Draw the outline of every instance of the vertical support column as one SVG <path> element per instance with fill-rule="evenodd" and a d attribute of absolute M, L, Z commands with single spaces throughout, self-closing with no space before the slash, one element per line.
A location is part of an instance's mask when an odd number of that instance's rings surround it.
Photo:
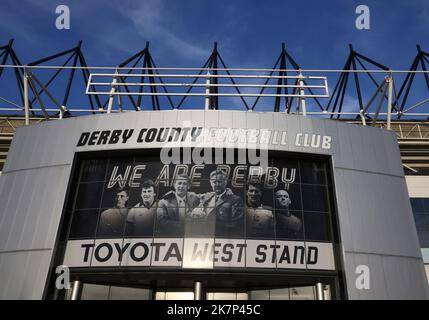
<path fill-rule="evenodd" d="M 359 111 L 359 115 L 362 121 L 362 125 L 365 126 L 366 126 L 366 121 L 364 113 L 364 110 L 363 109 Z"/>
<path fill-rule="evenodd" d="M 324 288 L 324 300 L 330 300 L 332 299 L 331 294 L 331 286 L 329 285 L 325 285 L 323 286 Z"/>
<path fill-rule="evenodd" d="M 194 300 L 202 300 L 202 282 L 198 281 L 197 280 L 194 284 Z"/>
<path fill-rule="evenodd" d="M 210 73 L 208 70 L 207 75 L 206 86 L 205 95 L 206 93 L 205 100 L 205 110 L 209 110 L 210 108 L 210 95 L 209 97 L 210 91 Z"/>
<path fill-rule="evenodd" d="M 117 97 L 118 99 L 118 103 L 119 111 L 122 112 L 123 110 L 122 101 L 122 97 L 119 93 Z M 118 92 L 121 92 L 120 86 L 118 89 Z"/>
<path fill-rule="evenodd" d="M 24 90 L 24 105 L 25 121 L 25 125 L 29 125 L 29 106 L 28 87 L 28 81 L 27 70 L 25 66 L 24 68 L 23 80 Z"/>
<path fill-rule="evenodd" d="M 72 290 L 71 299 L 72 300 L 79 300 L 81 296 L 82 290 L 83 285 L 81 281 L 77 280 L 75 281 L 74 281 Z"/>
<path fill-rule="evenodd" d="M 115 72 L 115 76 L 113 77 L 112 86 L 109 97 L 108 107 L 107 109 L 107 113 L 111 113 L 111 112 L 113 105 L 114 98 L 114 94 L 116 90 L 117 77 L 116 76 L 118 73 L 117 69 Z"/>
<path fill-rule="evenodd" d="M 301 108 L 301 109 L 303 116 L 307 116 L 306 109 L 306 102 L 304 97 L 305 93 L 304 88 L 304 84 L 303 77 L 301 71 L 299 73 L 299 82 L 300 90 L 299 88 L 300 95 L 300 99 L 299 97 Z"/>
<path fill-rule="evenodd" d="M 388 77 L 387 75 L 386 80 L 388 84 L 388 97 L 387 116 L 387 129 L 390 130 L 391 130 L 391 121 L 392 103 L 392 99 L 393 81 L 393 76 L 392 72 L 389 72 Z"/>
<path fill-rule="evenodd" d="M 317 282 L 319 283 L 316 283 L 316 299 L 319 300 L 325 300 L 324 297 L 324 288 L 322 283 L 321 282 Z"/>
<path fill-rule="evenodd" d="M 60 113 L 59 111 L 59 119 L 63 119 L 64 115 L 66 109 L 64 105 L 62 105 L 59 109 Z"/>

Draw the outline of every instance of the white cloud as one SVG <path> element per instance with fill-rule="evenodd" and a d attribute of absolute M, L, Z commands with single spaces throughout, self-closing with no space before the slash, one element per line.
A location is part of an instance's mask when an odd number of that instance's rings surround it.
<path fill-rule="evenodd" d="M 134 23 L 136 30 L 143 38 L 148 39 L 155 40 L 159 43 L 163 43 L 164 46 L 170 49 L 177 54 L 180 54 L 190 59 L 198 59 L 207 58 L 210 53 L 207 49 L 202 48 L 185 40 L 177 33 L 167 27 L 168 19 L 165 8 L 161 0 L 147 0 L 147 1 L 136 3 L 133 5 L 121 5 L 118 9 L 121 14 L 129 18 Z"/>

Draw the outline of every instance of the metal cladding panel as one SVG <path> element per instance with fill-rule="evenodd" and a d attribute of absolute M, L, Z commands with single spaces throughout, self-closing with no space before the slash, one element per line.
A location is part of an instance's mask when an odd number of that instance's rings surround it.
<path fill-rule="evenodd" d="M 15 189 L 20 182 L 16 174 L 12 173 L 13 174 L 3 174 L 0 177 L 0 183 L 4 186 L 0 198 L 2 204 L 0 218 L 0 248 L 4 248 L 6 246 L 7 240 L 9 236 L 9 230 L 12 224 L 13 224 L 14 218 L 18 213 L 16 210 L 16 204 L 9 200 L 16 200 L 16 194 L 10 192 L 11 189 Z"/>
<path fill-rule="evenodd" d="M 412 273 L 419 273 L 420 270 L 416 270 L 415 265 L 411 260 L 401 257 L 387 256 L 383 258 L 383 267 L 385 275 L 388 275 L 393 278 L 404 279 L 401 281 L 386 281 L 386 284 L 388 299 L 421 299 L 423 295 L 426 286 L 425 286 L 423 281 L 417 283 L 412 279 L 413 277 Z"/>
<path fill-rule="evenodd" d="M 361 138 L 362 144 L 363 149 L 360 150 L 361 155 L 364 157 L 365 161 L 360 164 L 364 166 L 361 170 L 378 172 L 379 173 L 383 173 L 385 172 L 384 168 L 386 164 L 383 164 L 383 159 L 378 159 L 375 148 L 377 150 L 376 142 L 382 145 L 378 145 L 378 148 L 383 148 L 382 141 L 376 141 L 379 135 L 371 133 L 371 130 L 364 130 L 366 131 L 358 130 Z M 367 166 L 367 164 L 373 166 L 371 167 Z"/>
<path fill-rule="evenodd" d="M 247 123 L 245 114 L 241 112 L 233 112 L 228 115 L 231 116 L 233 120 L 233 127 L 236 128 L 247 128 Z M 208 115 L 209 114 L 205 115 L 208 116 Z"/>
<path fill-rule="evenodd" d="M 308 153 L 329 154 L 333 156 L 338 167 L 368 171 L 380 172 L 403 176 L 400 160 L 395 158 L 399 153 L 399 149 L 390 132 L 386 134 L 385 130 L 340 123 L 336 121 L 303 118 L 299 116 L 280 114 L 263 114 L 228 111 L 212 111 L 169 111 L 128 113 L 97 116 L 89 116 L 71 119 L 66 119 L 25 127 L 18 128 L 13 144 L 18 143 L 23 147 L 17 149 L 12 146 L 4 171 L 42 166 L 70 163 L 74 151 L 106 150 L 132 148 L 155 148 L 154 144 L 149 145 L 135 142 L 136 138 L 124 145 L 98 145 L 76 148 L 76 143 L 81 133 L 85 131 L 124 129 L 134 129 L 134 136 L 142 128 L 155 127 L 182 127 L 184 121 L 192 126 L 198 126 L 194 121 L 198 121 L 198 125 L 208 128 L 240 128 L 273 129 L 286 131 L 288 142 L 287 146 L 273 146 L 273 149 Z M 331 150 L 308 148 L 295 144 L 297 137 L 297 133 L 313 133 L 333 136 Z M 380 142 L 386 145 L 386 152 L 392 157 L 384 159 L 384 163 L 380 164 Z M 377 154 L 366 152 L 368 146 L 372 152 L 378 144 Z M 266 128 L 270 123 L 272 127 Z"/>
<path fill-rule="evenodd" d="M 70 166 L 56 166 L 52 167 L 47 167 L 30 170 L 16 171 L 9 173 L 7 178 L 12 177 L 14 181 L 8 185 L 7 191 L 10 195 L 6 201 L 1 203 L 4 210 L 1 214 L 2 222 L 0 225 L 0 251 L 22 250 L 48 248 L 53 248 L 55 239 L 57 233 L 60 216 L 62 210 L 70 172 Z M 15 214 L 6 214 L 12 212 Z"/>
<path fill-rule="evenodd" d="M 164 122 L 164 116 L 161 114 L 155 113 L 151 113 L 153 114 L 148 114 L 144 122 L 143 123 L 137 122 L 139 121 L 135 119 L 135 126 L 133 127 L 140 128 L 147 128 L 145 127 L 152 128 L 175 126 L 175 124 L 173 125 L 165 125 Z M 162 147 L 162 143 L 154 141 L 150 144 L 155 148 L 159 148 Z M 140 130 L 138 129 L 137 128 L 136 133 Z"/>
<path fill-rule="evenodd" d="M 371 169 L 375 164 L 370 162 L 370 160 L 375 160 L 367 154 L 366 149 L 366 145 L 363 139 L 362 133 L 360 129 L 357 125 L 354 125 L 349 128 L 343 127 L 340 136 L 349 135 L 352 148 L 353 162 L 353 169 L 358 170 L 362 170 L 366 171 Z"/>
<path fill-rule="evenodd" d="M 208 128 L 215 128 L 222 127 L 219 123 L 219 112 L 218 112 L 214 110 L 208 110 L 210 111 L 205 111 L 205 127 Z M 180 122 L 175 125 L 181 126 L 180 125 L 181 123 Z"/>
<path fill-rule="evenodd" d="M 49 270 L 49 266 L 52 253 L 52 250 L 34 250 L 30 251 L 8 252 L 0 252 L 0 267 L 2 272 L 0 272 L 0 280 L 2 284 L 0 292 L 0 299 L 4 300 L 17 299 L 39 299 L 43 298 L 43 291 L 47 275 Z"/>
<path fill-rule="evenodd" d="M 259 122 L 260 117 L 259 116 L 257 113 L 251 112 L 247 112 L 249 113 L 245 113 L 247 122 L 247 128 L 259 128 L 260 123 Z"/>
<path fill-rule="evenodd" d="M 412 259 L 405 257 L 382 255 L 351 253 L 345 253 L 346 264 L 346 268 L 355 268 L 358 266 L 368 266 L 370 273 L 369 282 L 369 288 L 357 289 L 359 282 L 356 275 L 349 274 L 347 278 L 348 286 L 349 299 L 363 299 L 367 300 L 380 299 L 392 299 L 396 300 L 417 299 L 427 299 L 428 289 L 421 276 L 424 271 L 420 259 Z"/>
<path fill-rule="evenodd" d="M 352 219 L 350 216 L 349 204 L 346 197 L 342 197 L 339 191 L 337 191 L 337 197 L 341 198 L 341 201 L 337 201 L 337 206 L 338 212 L 341 212 L 340 229 L 343 228 L 349 231 L 341 233 L 342 243 L 346 243 L 349 251 L 355 251 L 355 246 L 353 241 L 354 237 L 354 230 L 352 223 Z M 344 170 L 337 170 L 334 172 L 335 186 L 336 190 L 345 190 L 345 186 L 346 182 L 344 176 Z"/>
<path fill-rule="evenodd" d="M 288 132 L 288 127 L 286 119 L 283 119 L 285 118 L 274 115 L 273 116 L 273 130 L 277 130 L 281 131 L 282 130 L 286 131 L 288 141 L 290 141 L 290 138 Z M 276 145 L 277 146 L 273 146 L 273 150 L 280 150 L 281 148 L 280 146 Z"/>
<path fill-rule="evenodd" d="M 373 155 L 376 166 L 374 169 L 375 172 L 384 172 L 388 173 L 389 171 L 388 166 L 386 162 L 386 152 L 384 143 L 384 139 L 383 135 L 375 134 L 375 135 L 365 131 L 364 136 L 366 141 L 371 142 L 371 143 L 366 153 L 370 153 Z"/>
<path fill-rule="evenodd" d="M 356 263 L 354 254 L 350 254 L 346 252 L 343 252 L 343 260 L 345 272 L 345 276 L 347 285 L 347 291 L 348 299 L 352 300 L 356 300 L 360 299 L 360 291 L 362 290 L 357 290 L 355 289 L 356 281 L 356 276 L 355 272 L 356 268 L 359 264 Z M 353 290 L 351 288 L 352 286 Z"/>
<path fill-rule="evenodd" d="M 354 160 L 353 154 L 353 150 L 354 146 L 353 147 L 351 136 L 348 134 L 347 125 L 339 122 L 336 123 L 337 131 L 337 137 L 341 137 L 337 140 L 338 145 L 333 160 L 335 163 L 334 165 L 341 168 L 353 166 Z M 325 123 L 325 127 L 331 127 L 330 123 Z"/>
<path fill-rule="evenodd" d="M 203 127 L 204 125 L 204 120 L 205 116 L 204 113 L 197 112 L 193 112 L 192 114 L 191 112 L 191 122 L 192 126 L 201 127 L 199 126 Z M 233 117 L 232 119 L 231 115 L 227 115 L 223 117 L 225 118 L 223 119 L 228 119 L 229 122 L 230 120 L 230 127 L 233 127 Z"/>
<path fill-rule="evenodd" d="M 71 134 L 76 131 L 74 130 L 75 119 L 67 119 L 60 127 L 53 122 L 48 122 L 30 126 L 23 128 L 21 127 L 17 128 L 16 133 L 12 142 L 12 147 L 8 154 L 7 161 L 3 169 L 3 173 L 11 171 L 29 169 L 57 165 L 70 164 L 73 162 L 74 152 L 73 148 L 67 147 L 76 144 L 76 134 Z M 90 121 L 86 119 L 79 125 L 83 126 L 85 121 Z"/>
<path fill-rule="evenodd" d="M 343 210 L 339 209 L 340 230 L 351 230 L 353 236 L 352 243 L 347 243 L 350 238 L 346 237 L 342 239 L 345 250 L 349 251 L 408 256 L 417 258 L 421 256 L 418 241 L 415 237 L 414 226 L 410 223 L 411 213 L 411 207 L 403 191 L 404 178 L 350 170 L 336 169 L 338 173 L 342 171 L 343 179 L 336 180 L 341 184 L 342 188 L 337 188 L 337 200 L 339 208 L 348 207 L 347 217 L 344 221 L 349 223 L 349 227 L 342 225 Z"/>
<path fill-rule="evenodd" d="M 164 113 L 160 113 L 159 117 L 160 116 L 162 116 L 163 122 L 163 127 L 167 128 L 170 127 L 175 127 L 177 123 L 178 112 L 176 111 L 172 111 L 166 118 L 164 115 Z M 145 124 L 140 124 L 139 122 L 139 127 L 145 128 Z M 148 123 L 147 126 L 149 125 Z"/>
<path fill-rule="evenodd" d="M 315 119 L 311 119 L 311 125 L 312 129 L 311 132 L 317 132 L 315 133 L 323 132 L 325 135 L 325 127 L 324 123 L 319 120 Z M 322 149 L 318 151 L 323 154 L 329 154 L 329 151 L 326 149 Z M 331 149 L 334 150 L 335 150 L 335 145 L 331 145 Z"/>
<path fill-rule="evenodd" d="M 191 126 L 210 128 L 264 129 L 284 131 L 288 143 L 271 145 L 269 149 L 274 150 L 328 155 L 332 157 L 334 179 L 339 221 L 349 298 L 360 299 L 405 297 L 426 298 L 422 283 L 426 283 L 417 237 L 407 193 L 398 147 L 394 133 L 385 130 L 321 119 L 313 119 L 281 113 L 262 113 L 231 111 L 174 110 L 170 111 L 138 112 L 86 116 L 47 122 L 17 129 L 0 182 L 0 274 L 3 280 L 23 278 L 16 289 L 10 284 L 0 287 L 0 297 L 41 298 L 51 257 L 50 249 L 54 247 L 72 163 L 76 152 L 109 150 L 157 148 L 163 145 L 159 142 L 139 142 L 137 138 L 141 129 Z M 126 143 L 77 146 L 81 133 L 108 130 L 127 130 L 134 130 L 133 135 Z M 374 279 L 370 292 L 357 290 L 354 285 L 356 277 L 355 270 L 358 264 L 368 264 L 372 269 Z M 304 139 L 311 139 L 313 134 L 331 137 L 331 148 L 314 148 L 303 143 Z M 39 278 L 35 281 L 29 268 L 37 264 Z M 10 253 L 11 250 L 36 250 L 33 252 L 21 251 Z M 15 268 L 14 263 L 26 262 Z M 392 292 L 404 288 L 404 293 Z M 398 264 L 397 270 L 392 264 Z"/>
<path fill-rule="evenodd" d="M 355 180 L 350 180 L 350 176 L 344 170 L 343 174 L 344 180 L 344 188 L 341 190 L 336 187 L 337 204 L 340 208 L 343 202 L 347 203 L 349 221 L 352 232 L 353 240 L 353 247 L 349 246 L 345 241 L 347 239 L 342 239 L 344 250 L 348 250 L 350 248 L 351 250 L 359 252 L 359 248 L 368 248 L 371 244 L 367 242 L 366 237 L 362 237 L 358 234 L 364 230 L 365 230 L 364 224 L 365 222 L 361 213 L 366 209 L 365 205 L 369 205 L 367 201 L 362 201 L 363 192 L 361 183 Z M 339 214 L 340 231 L 342 227 L 342 215 Z"/>
<path fill-rule="evenodd" d="M 322 122 L 318 125 L 322 125 L 323 126 L 319 129 L 326 134 L 328 136 L 334 137 L 338 137 L 338 127 L 336 121 L 335 123 L 329 122 Z M 340 155 L 342 154 L 341 149 L 340 143 L 342 139 L 333 139 L 331 142 L 331 146 L 332 152 L 336 154 L 337 156 L 336 158 Z M 329 152 L 326 153 L 329 154 Z"/>
<path fill-rule="evenodd" d="M 383 299 L 384 297 L 388 297 L 387 293 L 387 289 L 385 283 L 385 276 L 383 268 L 382 261 L 383 257 L 379 255 L 367 255 L 368 260 L 367 262 L 370 269 L 370 289 L 372 285 L 373 290 L 361 290 L 361 297 L 365 299 Z"/>
<path fill-rule="evenodd" d="M 286 117 L 286 130 L 288 137 L 288 141 L 290 142 L 289 147 L 290 151 L 303 152 L 305 152 L 304 148 L 300 146 L 296 146 L 295 144 L 296 136 L 295 138 L 294 132 L 302 132 L 302 121 L 300 121 L 299 117 L 293 116 L 291 117 Z M 281 116 L 281 120 L 285 119 Z M 280 151 L 283 148 L 279 148 Z"/>
<path fill-rule="evenodd" d="M 233 119 L 230 114 L 223 113 L 219 113 L 219 127 L 224 128 L 234 128 L 233 123 Z M 204 126 L 204 121 L 197 123 L 196 122 L 192 121 L 192 127 L 193 126 Z M 196 117 L 195 116 L 193 113 L 192 118 L 192 120 Z"/>

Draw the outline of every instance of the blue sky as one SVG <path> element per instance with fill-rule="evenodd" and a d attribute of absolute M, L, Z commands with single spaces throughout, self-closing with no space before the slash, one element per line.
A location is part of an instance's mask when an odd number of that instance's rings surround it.
<path fill-rule="evenodd" d="M 280 52 L 281 42 L 285 42 L 289 52 L 304 69 L 342 68 L 348 53 L 348 44 L 352 43 L 356 50 L 394 69 L 408 69 L 416 53 L 416 43 L 421 44 L 423 50 L 429 51 L 429 2 L 425 0 L 377 0 L 271 1 L 219 0 L 215 1 L 141 0 L 104 1 L 98 0 L 84 1 L 50 0 L 2 0 L 0 14 L 0 45 L 6 44 L 11 37 L 15 39 L 14 47 L 19 57 L 25 63 L 75 46 L 78 40 L 83 40 L 83 51 L 90 66 L 113 66 L 145 47 L 145 41 L 150 41 L 152 54 L 159 67 L 201 67 L 211 51 L 214 41 L 218 42 L 220 53 L 229 67 L 272 67 Z M 55 7 L 61 4 L 69 5 L 71 15 L 71 30 L 57 30 L 55 26 Z M 371 30 L 357 30 L 355 26 L 356 15 L 355 8 L 360 4 L 366 4 L 370 9 Z"/>
<path fill-rule="evenodd" d="M 146 41 L 150 41 L 153 55 L 161 66 L 200 66 L 210 53 L 214 41 L 218 41 L 221 54 L 230 66 L 265 67 L 272 65 L 279 52 L 281 42 L 285 42 L 290 53 L 305 68 L 336 68 L 343 64 L 348 51 L 347 44 L 352 43 L 356 50 L 395 68 L 407 68 L 416 52 L 415 44 L 420 43 L 424 49 L 429 50 L 429 2 L 424 0 L 400 1 L 375 0 L 354 1 L 334 0 L 320 1 L 243 1 L 220 0 L 216 1 L 180 1 L 174 0 L 112 1 L 20 0 L 2 0 L 2 9 L 0 13 L 0 41 L 5 44 L 9 38 L 15 38 L 15 49 L 25 62 L 74 46 L 78 40 L 83 40 L 83 49 L 90 65 L 114 65 L 144 47 Z M 68 4 L 71 14 L 71 30 L 60 30 L 55 29 L 55 7 L 60 4 Z M 371 30 L 356 30 L 355 25 L 355 7 L 360 4 L 365 4 L 370 8 Z"/>

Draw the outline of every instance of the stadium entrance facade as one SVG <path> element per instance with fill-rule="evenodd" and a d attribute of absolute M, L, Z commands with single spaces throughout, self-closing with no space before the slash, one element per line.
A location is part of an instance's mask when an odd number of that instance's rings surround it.
<path fill-rule="evenodd" d="M 286 114 L 207 110 L 174 110 L 85 116 L 18 128 L 2 176 L 4 201 L 2 231 L 11 255 L 2 257 L 2 277 L 18 278 L 28 284 L 20 294 L 22 298 L 95 298 L 113 299 L 134 297 L 149 299 L 190 298 L 224 299 L 342 299 L 427 298 L 425 273 L 396 138 L 392 131 L 327 120 Z M 68 266 L 72 290 L 57 290 L 57 266 Z M 370 271 L 370 287 L 359 287 L 357 279 L 366 268 Z"/>

